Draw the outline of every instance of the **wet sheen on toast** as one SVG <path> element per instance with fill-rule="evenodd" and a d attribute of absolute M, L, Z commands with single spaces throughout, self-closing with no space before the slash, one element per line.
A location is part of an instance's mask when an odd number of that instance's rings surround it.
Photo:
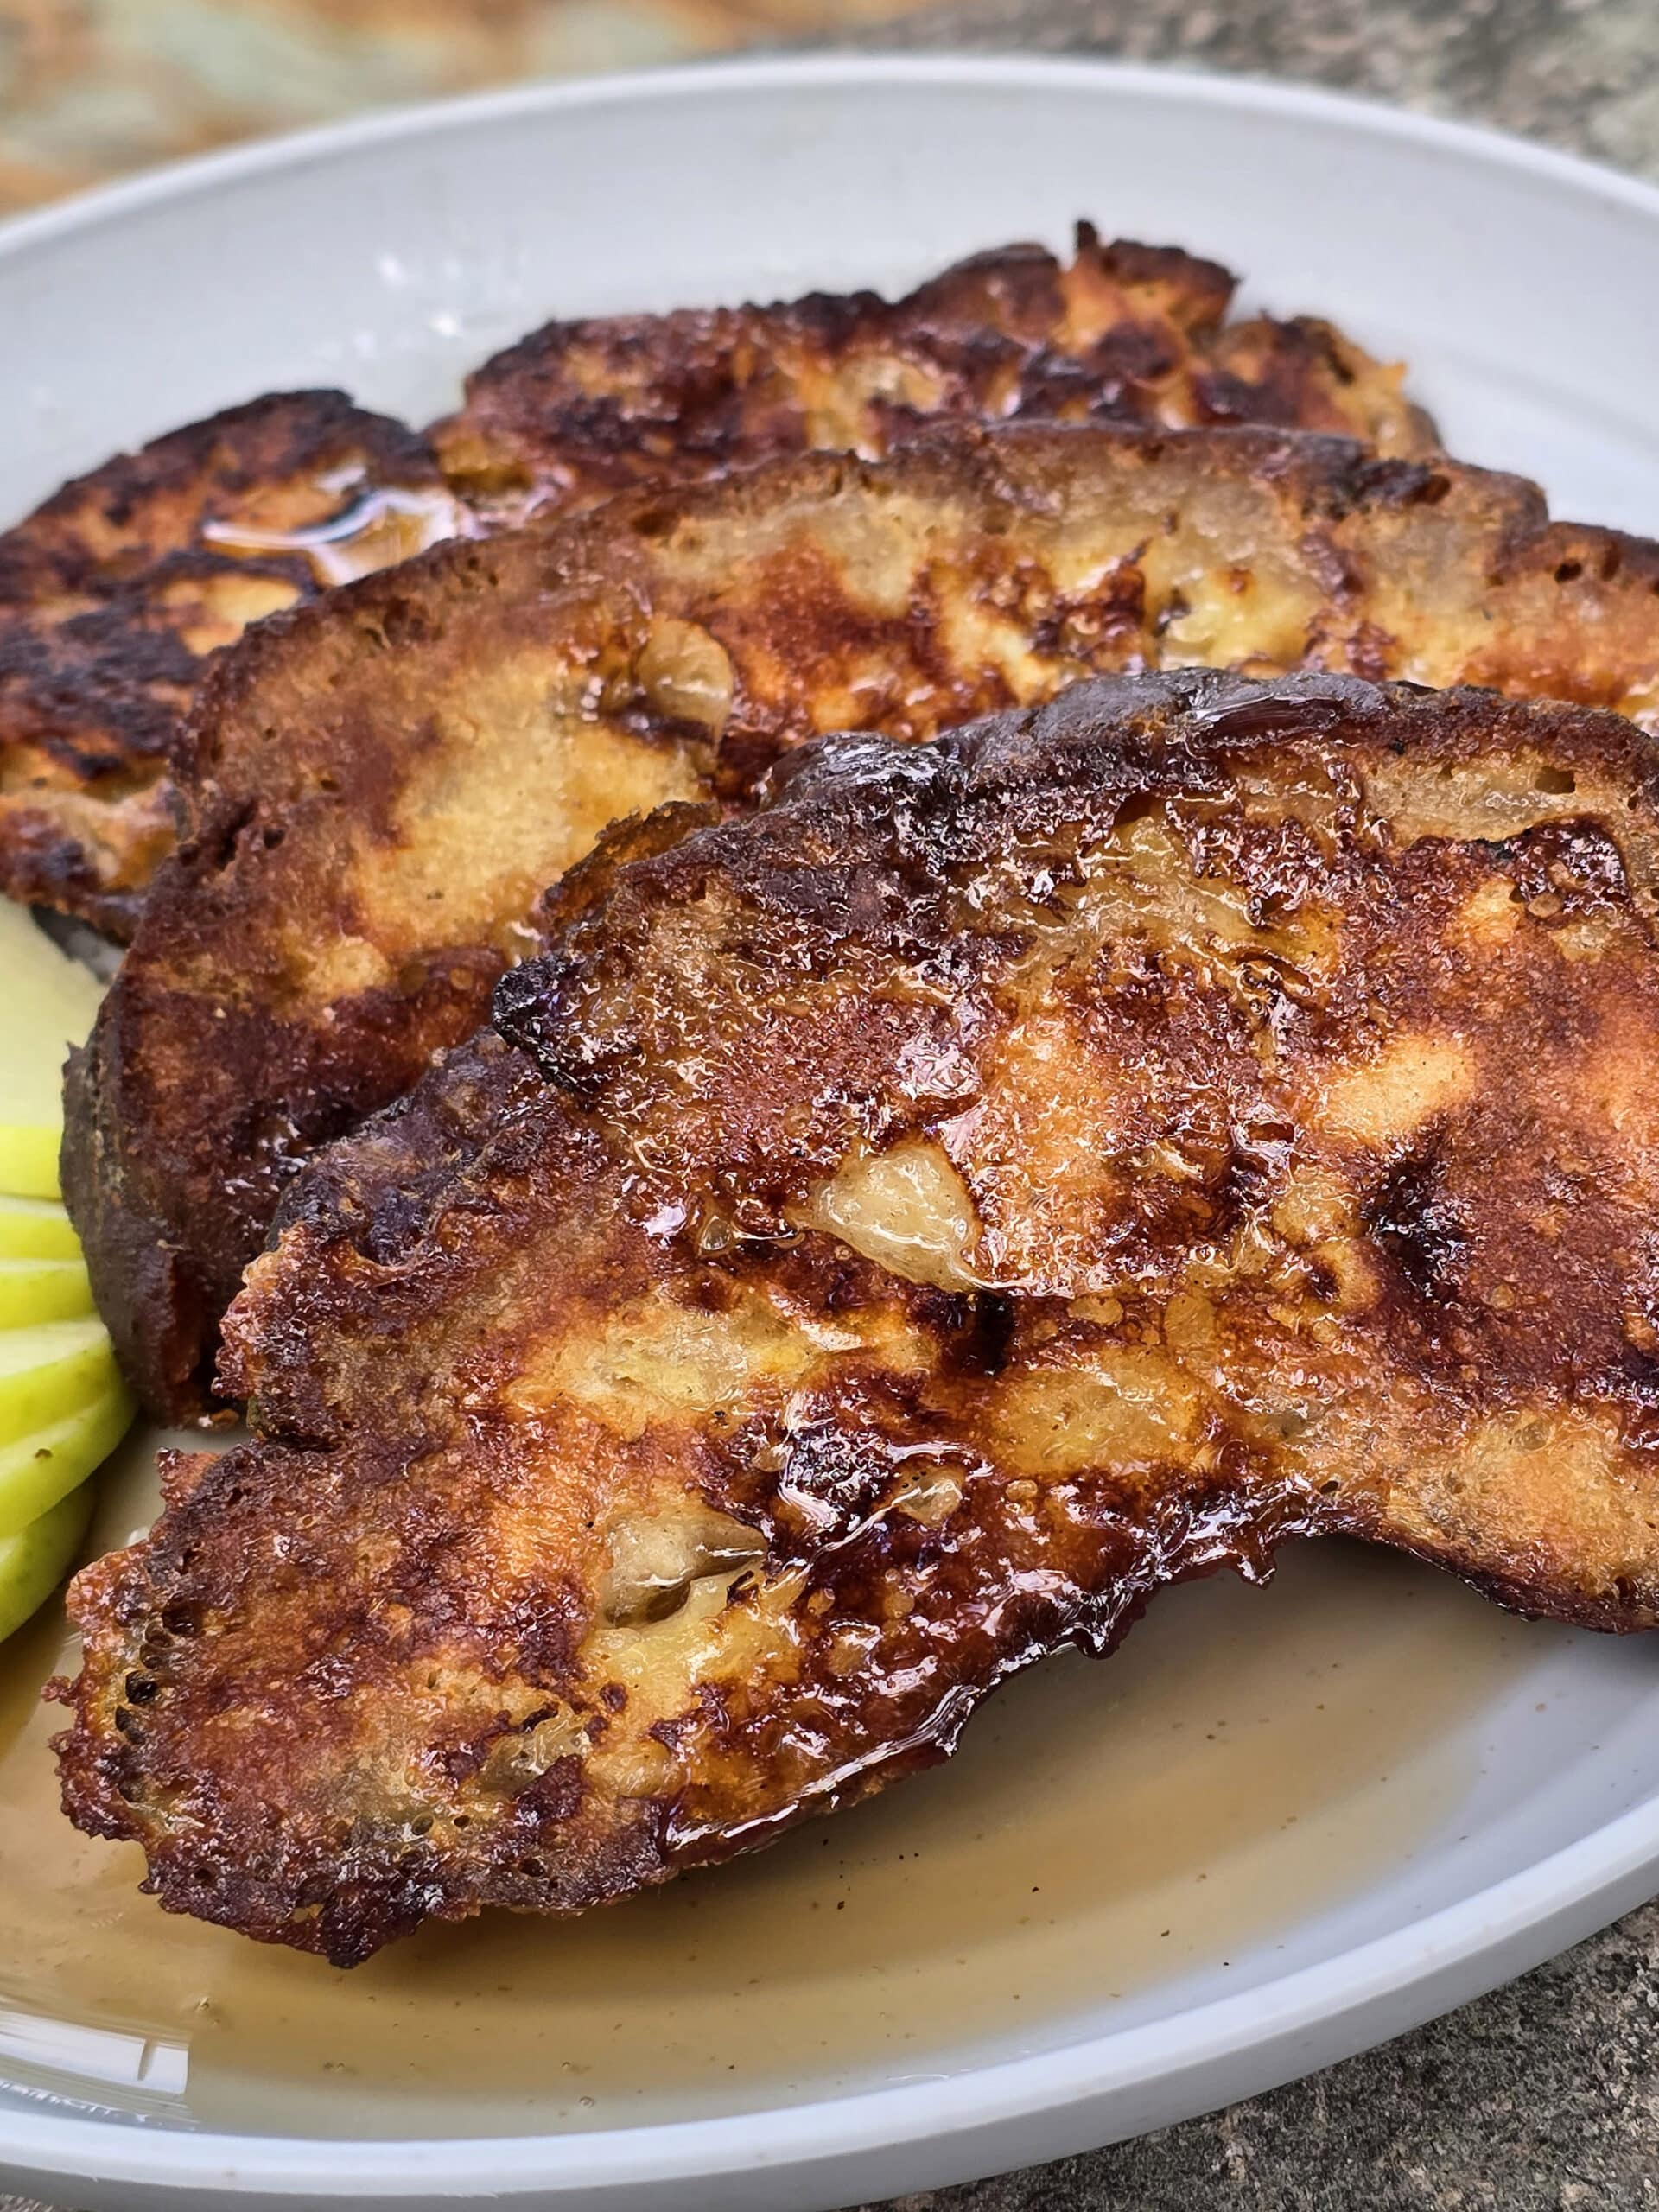
<path fill-rule="evenodd" d="M 742 804 L 776 759 L 815 733 L 860 726 L 918 741 L 981 712 L 1048 698 L 1082 676 L 1164 664 L 1336 669 L 1659 713 L 1659 550 L 1642 542 L 1549 521 L 1533 486 L 1445 462 L 1385 462 L 1346 442 L 1248 430 L 1175 433 L 1033 427 L 944 434 L 880 463 L 812 455 L 699 486 L 629 494 L 585 520 L 445 547 L 258 631 L 218 668 L 190 728 L 181 767 L 188 827 L 69 1088 L 66 1188 L 123 1361 L 153 1411 L 176 1419 L 208 1403 L 217 1326 L 290 1178 L 308 1154 L 410 1087 L 432 1053 L 474 1029 L 504 968 L 537 946 L 539 896 L 613 818 L 676 798 Z"/>
<path fill-rule="evenodd" d="M 469 379 L 466 404 L 425 439 L 330 391 L 277 393 L 175 432 L 68 484 L 0 540 L 0 890 L 77 915 L 124 941 L 178 827 L 168 754 L 210 658 L 254 622 L 454 534 L 483 534 L 530 513 L 571 512 L 639 482 L 681 483 L 819 447 L 877 457 L 933 421 L 1033 416 L 1176 424 L 1253 422 L 1357 435 L 1386 454 L 1432 450 L 1433 427 L 1402 394 L 1402 375 L 1317 320 L 1227 319 L 1236 283 L 1224 269 L 1176 250 L 1103 243 L 1084 225 L 1069 264 L 1035 246 L 1006 246 L 949 269 L 892 304 L 868 292 L 745 308 L 551 323 L 482 365 Z"/>
<path fill-rule="evenodd" d="M 913 748 L 858 736 L 808 749 L 744 820 L 681 808 L 612 834 L 544 917 L 545 950 L 501 982 L 493 1025 L 300 1177 L 226 1325 L 226 1384 L 249 1397 L 257 1438 L 224 1457 L 175 1459 L 157 1528 L 75 1582 L 86 1656 L 61 1755 L 67 1807 L 84 1827 L 141 1841 L 164 1904 L 350 1963 L 431 1915 L 582 1909 L 741 1850 L 947 1754 L 977 1701 L 1010 1671 L 1068 1642 L 1105 1651 L 1161 1584 L 1230 1564 L 1257 1575 L 1285 1538 L 1334 1530 L 1404 1547 L 1528 1611 L 1616 1630 L 1659 1620 L 1659 785 L 1649 741 L 1617 716 L 1314 676 L 1269 683 L 1194 673 L 1089 684 Z"/>

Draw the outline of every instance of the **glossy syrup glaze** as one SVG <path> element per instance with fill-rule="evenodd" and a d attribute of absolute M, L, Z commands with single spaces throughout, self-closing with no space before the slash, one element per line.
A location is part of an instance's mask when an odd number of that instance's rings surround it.
<path fill-rule="evenodd" d="M 440 486 L 364 486 L 355 479 L 339 486 L 339 510 L 320 519 L 289 527 L 264 527 L 240 519 L 210 519 L 202 525 L 202 541 L 215 551 L 252 560 L 297 555 L 309 563 L 317 588 L 326 589 L 350 582 L 409 558 L 451 537 L 467 534 L 465 512 L 454 496 Z"/>
<path fill-rule="evenodd" d="M 460 1043 L 484 1020 L 498 976 L 537 942 L 540 897 L 615 819 L 677 798 L 746 802 L 776 760 L 818 733 L 856 728 L 916 741 L 1009 702 L 1045 700 L 1086 674 L 1184 664 L 1338 669 L 1605 703 L 1645 721 L 1659 710 L 1659 550 L 1546 521 L 1541 495 L 1517 480 L 1440 464 L 1379 466 L 1363 448 L 1252 430 L 1180 434 L 1022 426 L 957 435 L 872 465 L 822 454 L 711 485 L 640 493 L 587 520 L 450 545 L 251 637 L 206 687 L 176 758 L 190 853 L 151 908 L 71 1104 L 70 1201 L 126 1369 L 157 1418 L 193 1419 L 210 1391 L 217 1322 L 306 1156 L 410 1087 L 435 1050 Z M 245 584 L 260 563 L 223 558 Z"/>
<path fill-rule="evenodd" d="M 182 429 L 67 484 L 0 539 L 0 885 L 10 896 L 73 914 L 124 942 L 130 937 L 152 874 L 175 844 L 178 828 L 169 757 L 207 663 L 252 625 L 384 562 L 402 560 L 461 526 L 461 514 L 423 438 L 388 417 L 363 411 L 336 391 L 278 392 Z"/>

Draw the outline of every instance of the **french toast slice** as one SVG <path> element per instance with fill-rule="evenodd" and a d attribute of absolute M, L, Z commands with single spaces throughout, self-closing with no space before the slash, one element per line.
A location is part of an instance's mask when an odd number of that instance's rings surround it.
<path fill-rule="evenodd" d="M 879 459 L 929 423 L 951 420 L 1116 421 L 1184 428 L 1245 423 L 1352 436 L 1389 455 L 1427 454 L 1439 443 L 1430 417 L 1404 397 L 1402 369 L 1375 360 L 1331 324 L 1311 318 L 1228 320 L 1237 281 L 1223 267 L 1177 249 L 1101 240 L 1093 225 L 1080 223 L 1069 263 L 1033 244 L 1000 247 L 953 265 L 893 302 L 869 290 L 757 306 L 550 322 L 488 360 L 467 378 L 463 408 L 431 430 L 448 480 L 478 511 L 518 520 L 551 506 L 565 511 L 647 481 L 689 481 L 817 448 Z"/>
<path fill-rule="evenodd" d="M 675 798 L 741 804 L 779 755 L 817 732 L 859 725 L 914 741 L 1004 704 L 1043 700 L 1083 675 L 1169 663 L 1333 668 L 1442 684 L 1470 681 L 1659 715 L 1659 549 L 1548 520 L 1533 486 L 1447 463 L 1382 463 L 1351 444 L 1265 433 L 1014 428 L 944 435 L 880 464 L 813 455 L 705 486 L 628 495 L 586 521 L 443 548 L 263 626 L 214 672 L 181 755 L 188 828 L 69 1084 L 64 1181 L 104 1313 L 143 1401 L 164 1419 L 192 1416 L 207 1402 L 217 1323 L 299 1162 L 412 1084 L 433 1052 L 470 1033 L 501 970 L 537 944 L 537 899 L 613 817 Z"/>
<path fill-rule="evenodd" d="M 171 434 L 67 484 L 0 540 L 0 890 L 78 916 L 118 940 L 130 937 L 150 874 L 175 839 L 167 761 L 181 715 L 194 699 L 206 659 L 254 620 L 452 534 L 460 514 L 424 440 L 391 419 L 358 409 L 340 391 L 310 391 L 271 395 Z"/>
<path fill-rule="evenodd" d="M 1177 251 L 1101 242 L 1084 225 L 1070 265 L 1034 246 L 1007 246 L 947 270 L 893 305 L 867 293 L 777 305 L 551 324 L 477 371 L 464 410 L 435 429 L 448 486 L 427 440 L 327 391 L 274 395 L 175 433 L 71 483 L 0 541 L 0 891 L 73 913 L 124 941 L 176 828 L 167 757 L 209 655 L 252 621 L 457 532 L 478 535 L 534 509 L 575 511 L 640 480 L 679 481 L 814 447 L 881 451 L 938 416 L 1038 415 L 1186 423 L 1248 421 L 1353 434 L 1390 453 L 1432 449 L 1433 423 L 1402 395 L 1402 376 L 1322 321 L 1225 321 L 1236 281 L 1223 269 Z"/>
<path fill-rule="evenodd" d="M 1314 676 L 1275 682 L 1189 673 L 1093 683 L 913 748 L 855 736 L 798 754 L 747 819 L 668 815 L 614 832 L 552 902 L 546 951 L 502 981 L 493 1024 L 301 1176 L 226 1324 L 226 1384 L 249 1398 L 256 1441 L 173 1465 L 161 1522 L 73 1585 L 86 1654 L 60 1751 L 67 1808 L 84 1828 L 142 1842 L 162 1904 L 350 1964 L 422 1921 L 497 1905 L 570 1912 L 740 1851 L 947 1754 L 977 1701 L 1005 1675 L 1067 1642 L 1105 1651 L 1160 1585 L 1229 1564 L 1260 1577 L 1281 1541 L 1334 1530 L 1404 1548 L 1529 1613 L 1621 1630 L 1659 1622 L 1659 776 L 1650 741 L 1617 716 Z"/>

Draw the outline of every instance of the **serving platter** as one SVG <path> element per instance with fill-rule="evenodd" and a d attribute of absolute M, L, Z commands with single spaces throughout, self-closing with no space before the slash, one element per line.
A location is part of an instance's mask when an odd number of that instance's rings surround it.
<path fill-rule="evenodd" d="M 62 1661 L 49 1619 L 4 1649 L 0 1734 L 0 2177 L 54 2199 L 86 2204 L 531 2202 L 634 2206 L 835 2206 L 1052 2156 L 1223 2103 L 1401 2030 L 1545 1957 L 1659 1885 L 1659 1649 L 1509 1621 L 1459 1587 L 1399 1563 L 1335 1549 L 1293 1558 L 1265 1593 L 1221 1582 L 1173 1592 L 1109 1667 L 1059 1662 L 1002 1693 L 952 1765 L 753 1861 L 563 1929 L 509 1923 L 435 1933 L 349 1977 L 160 1916 L 127 1853 L 74 1838 L 54 1815 L 37 1687 Z M 1246 273 L 1251 302 L 1330 315 L 1375 353 L 1403 358 L 1456 454 L 1539 476 L 1561 512 L 1651 533 L 1658 526 L 1659 193 L 1534 149 L 1310 92 L 1100 66 L 870 57 L 750 63 L 524 92 L 366 121 L 167 172 L 14 226 L 0 240 L 0 345 L 14 432 L 0 458 L 0 509 L 10 515 L 108 451 L 259 391 L 323 381 L 420 420 L 446 405 L 466 365 L 542 317 L 911 282 L 954 255 L 1019 235 L 1062 244 L 1073 220 L 1216 256 Z M 138 1437 L 110 1483 L 95 1540 L 118 1541 L 146 1517 L 151 1438 Z"/>

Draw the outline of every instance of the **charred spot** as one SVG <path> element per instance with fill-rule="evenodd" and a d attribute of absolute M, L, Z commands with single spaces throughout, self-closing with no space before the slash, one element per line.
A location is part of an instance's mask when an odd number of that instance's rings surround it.
<path fill-rule="evenodd" d="M 470 1738 L 442 1746 L 434 1755 L 433 1764 L 451 1783 L 461 1786 L 478 1775 L 512 1725 L 504 1718 Z"/>
<path fill-rule="evenodd" d="M 582 1800 L 584 1786 L 582 1758 L 571 1754 L 559 1759 L 514 1794 L 511 1815 L 515 1828 L 531 1827 L 536 1833 L 563 1825 L 573 1816 Z"/>
<path fill-rule="evenodd" d="M 1296 1139 L 1295 1128 L 1289 1123 L 1268 1120 L 1236 1126 L 1230 1131 L 1225 1156 L 1206 1193 L 1212 1209 L 1213 1233 L 1224 1236 L 1241 1226 L 1248 1216 L 1267 1203 L 1280 1185 Z"/>
<path fill-rule="evenodd" d="M 603 1071 L 588 1068 L 577 1051 L 557 1052 L 556 1046 L 564 1026 L 562 1017 L 573 1005 L 581 986 L 582 972 L 577 957 L 556 950 L 508 969 L 495 986 L 492 1004 L 493 1023 L 504 1037 L 532 1055 L 550 1080 L 579 1096 L 601 1085 Z"/>
<path fill-rule="evenodd" d="M 1364 620 L 1357 625 L 1347 639 L 1346 655 L 1349 665 L 1355 676 L 1376 683 L 1387 681 L 1397 662 L 1397 642 L 1392 635 L 1373 621 Z"/>
<path fill-rule="evenodd" d="M 1167 325 L 1151 321 L 1124 321 L 1114 325 L 1090 350 L 1081 366 L 1084 377 L 1143 385 L 1158 384 L 1180 365 L 1180 344 Z"/>
<path fill-rule="evenodd" d="M 557 1688 L 569 1679 L 575 1652 L 587 1624 L 588 1601 L 584 1589 L 573 1575 L 549 1576 L 534 1592 L 509 1608 L 500 1621 L 504 1643 L 515 1652 L 517 1669 L 527 1683 Z"/>
<path fill-rule="evenodd" d="M 1145 575 L 1136 563 L 1128 562 L 1115 565 L 1090 593 L 1057 597 L 1051 609 L 1031 623 L 1033 648 L 1043 655 L 1075 657 L 1098 670 L 1119 664 L 1143 634 L 1147 616 Z"/>
<path fill-rule="evenodd" d="M 960 1355 L 964 1364 L 990 1376 L 1001 1373 L 1008 1362 L 1017 1322 L 1016 1306 L 1009 1298 L 982 1290 L 973 1298 L 970 1325 Z"/>
<path fill-rule="evenodd" d="M 1154 636 L 1161 639 L 1174 624 L 1185 617 L 1191 611 L 1191 602 L 1179 588 L 1172 590 L 1159 609 L 1153 626 Z"/>
<path fill-rule="evenodd" d="M 946 1361 L 953 1371 L 976 1377 L 995 1376 L 1007 1365 L 1017 1327 L 1017 1311 L 1012 1300 L 991 1292 L 961 1293 L 920 1287 L 912 1292 L 910 1302 L 912 1317 L 942 1343 Z"/>
<path fill-rule="evenodd" d="M 184 854 L 203 872 L 210 874 L 230 868 L 245 834 L 257 819 L 257 801 L 250 798 L 208 819 Z"/>
<path fill-rule="evenodd" d="M 849 1529 L 868 1513 L 893 1480 L 893 1462 L 880 1434 L 849 1425 L 844 1412 L 804 1423 L 786 1439 L 775 1486 L 773 1510 L 745 1507 L 750 1519 L 768 1522 L 769 1549 L 785 1560 L 803 1550 L 809 1554 L 827 1539 Z"/>
<path fill-rule="evenodd" d="M 1295 388 L 1277 389 L 1270 380 L 1248 378 L 1229 369 L 1211 368 L 1194 374 L 1193 385 L 1198 419 L 1217 424 L 1234 424 L 1249 422 L 1294 424 L 1297 419 L 1299 394 Z"/>
<path fill-rule="evenodd" d="M 1387 510 L 1438 504 L 1450 488 L 1446 476 L 1424 463 L 1397 458 L 1383 458 L 1361 464 L 1351 479 L 1352 506 Z M 1344 500 L 1341 505 L 1344 511 L 1351 503 Z"/>
<path fill-rule="evenodd" d="M 1208 739 L 1224 743 L 1319 734 L 1338 728 L 1353 714 L 1356 703 L 1351 696 L 1319 695 L 1306 684 L 1279 691 L 1262 685 L 1249 696 L 1229 703 L 1225 689 L 1221 690 L 1221 704 L 1206 711 L 1202 698 L 1195 700 L 1196 717 Z"/>
<path fill-rule="evenodd" d="M 1458 1296 L 1471 1240 L 1463 1215 L 1447 1189 L 1444 1159 L 1432 1141 L 1396 1160 L 1363 1205 L 1361 1216 L 1371 1237 L 1417 1298 L 1433 1305 L 1445 1305 Z"/>
<path fill-rule="evenodd" d="M 1616 1360 L 1613 1379 L 1618 1397 L 1637 1412 L 1644 1426 L 1659 1423 L 1659 1356 L 1644 1346 L 1627 1340 L 1620 1346 Z M 1630 1423 L 1626 1421 L 1626 1432 L 1629 1436 Z"/>
<path fill-rule="evenodd" d="M 821 1279 L 820 1293 L 825 1311 L 831 1315 L 858 1312 L 868 1302 L 869 1279 L 868 1264 L 837 1245 L 832 1248 L 829 1274 Z M 949 1294 L 934 1293 L 933 1297 L 944 1297 Z"/>
<path fill-rule="evenodd" d="M 1630 887 L 1619 848 L 1607 830 L 1598 823 L 1581 818 L 1546 822 L 1490 848 L 1513 877 L 1516 895 L 1539 920 L 1564 919 L 1624 906 L 1630 901 Z M 1539 790 L 1560 795 L 1573 791 L 1573 778 L 1547 767 L 1536 779 Z"/>
<path fill-rule="evenodd" d="M 427 643 L 437 633 L 431 617 L 417 601 L 405 595 L 388 595 L 377 620 L 370 615 L 363 618 L 362 635 L 389 651 Z"/>

